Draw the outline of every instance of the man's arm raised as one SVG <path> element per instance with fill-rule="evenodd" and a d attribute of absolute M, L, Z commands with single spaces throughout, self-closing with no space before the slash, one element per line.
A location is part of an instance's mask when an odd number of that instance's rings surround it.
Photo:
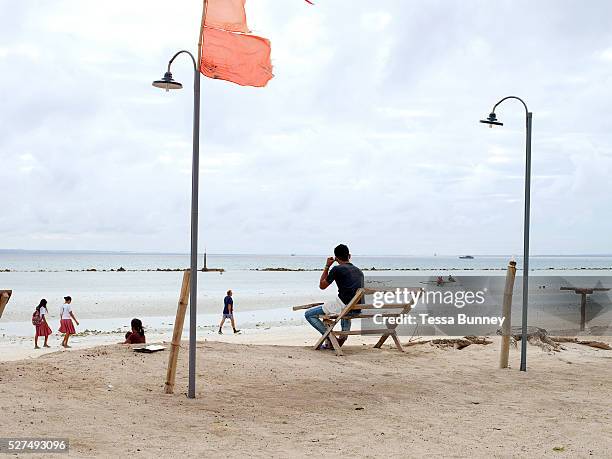
<path fill-rule="evenodd" d="M 329 269 L 334 262 L 335 261 L 334 257 L 328 257 L 326 263 L 325 267 L 321 275 L 319 286 L 322 291 L 331 285 L 331 283 L 327 280 L 329 272 Z"/>

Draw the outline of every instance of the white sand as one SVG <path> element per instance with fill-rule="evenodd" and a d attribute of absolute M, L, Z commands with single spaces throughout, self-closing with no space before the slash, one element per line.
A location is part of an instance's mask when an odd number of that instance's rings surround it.
<path fill-rule="evenodd" d="M 396 457 L 608 457 L 612 446 L 612 353 L 570 343 L 562 353 L 548 354 L 535 347 L 529 347 L 529 372 L 518 372 L 518 350 L 512 350 L 512 370 L 497 370 L 499 340 L 488 346 L 471 346 L 463 350 L 439 349 L 429 344 L 409 347 L 406 353 L 360 345 L 361 339 L 352 337 L 344 357 L 302 346 L 315 338 L 314 332 L 305 327 L 250 331 L 241 336 L 210 334 L 209 341 L 198 343 L 197 400 L 186 399 L 187 371 L 186 344 L 179 361 L 176 395 L 162 395 L 168 352 L 146 355 L 133 353 L 128 346 L 116 345 L 56 352 L 33 359 L 2 363 L 0 402 L 2 409 L 0 436 L 28 436 L 69 437 L 74 456 L 204 457 L 235 456 L 265 457 L 344 456 Z"/>
<path fill-rule="evenodd" d="M 292 346 L 306 346 L 312 344 L 317 335 L 309 325 L 286 326 L 275 326 L 265 325 L 261 327 L 241 329 L 239 334 L 232 333 L 231 328 L 226 324 L 223 335 L 219 335 L 212 329 L 199 329 L 196 336 L 199 341 L 205 340 L 239 344 L 279 345 Z M 5 337 L 0 340 L 0 361 L 13 361 L 25 359 L 34 359 L 41 356 L 63 350 L 60 346 L 62 336 L 55 334 L 49 337 L 50 348 L 42 348 L 43 338 L 39 338 L 39 345 L 42 349 L 34 349 L 33 337 L 17 336 Z M 115 344 L 123 341 L 124 333 L 116 333 L 93 334 L 82 336 L 74 336 L 70 338 L 70 344 L 74 350 L 85 349 L 97 346 Z M 159 343 L 170 342 L 172 335 L 170 331 L 153 330 L 146 333 L 148 343 Z M 183 333 L 183 339 L 188 340 L 188 330 Z M 364 336 L 364 342 L 372 342 Z M 353 339 L 362 341 L 361 336 Z"/>

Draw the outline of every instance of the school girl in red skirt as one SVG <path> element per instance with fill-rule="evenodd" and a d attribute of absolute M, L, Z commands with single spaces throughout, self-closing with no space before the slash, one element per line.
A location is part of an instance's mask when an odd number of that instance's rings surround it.
<path fill-rule="evenodd" d="M 62 306 L 61 311 L 61 316 L 59 332 L 64 334 L 62 345 L 65 348 L 70 348 L 68 342 L 70 335 L 75 334 L 76 332 L 72 319 L 78 327 L 79 323 L 72 311 L 71 305 L 71 301 L 72 301 L 70 296 L 64 296 L 65 302 Z"/>
<path fill-rule="evenodd" d="M 43 346 L 49 349 L 48 341 L 48 337 L 53 333 L 47 322 L 46 318 L 48 313 L 46 305 L 47 305 L 47 300 L 42 298 L 33 315 L 32 321 L 36 328 L 34 341 L 35 345 L 35 349 L 41 349 L 38 345 L 38 339 L 40 336 L 44 337 L 44 342 Z"/>

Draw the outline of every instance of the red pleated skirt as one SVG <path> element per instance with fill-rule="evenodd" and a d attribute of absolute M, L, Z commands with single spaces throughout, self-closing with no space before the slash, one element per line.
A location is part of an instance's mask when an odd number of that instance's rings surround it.
<path fill-rule="evenodd" d="M 61 319 L 60 324 L 59 332 L 61 333 L 74 334 L 77 332 L 76 331 L 73 324 L 72 319 Z"/>
<path fill-rule="evenodd" d="M 44 337 L 48 336 L 52 334 L 52 330 L 51 329 L 47 323 L 43 321 L 44 322 L 42 322 L 36 326 L 36 335 L 39 336 L 44 336 Z"/>

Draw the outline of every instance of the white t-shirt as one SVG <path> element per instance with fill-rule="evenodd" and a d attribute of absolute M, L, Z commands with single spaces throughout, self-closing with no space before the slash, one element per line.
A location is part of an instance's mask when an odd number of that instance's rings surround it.
<path fill-rule="evenodd" d="M 339 297 L 336 297 L 335 300 L 329 301 L 324 303 L 322 307 L 324 312 L 329 315 L 337 315 L 341 313 L 345 306 L 343 302 L 341 301 Z"/>
<path fill-rule="evenodd" d="M 48 313 L 48 312 L 45 306 L 42 306 L 39 310 L 39 314 L 42 320 L 42 317 L 47 315 Z"/>
<path fill-rule="evenodd" d="M 61 308 L 61 319 L 71 319 L 70 313 L 71 311 L 71 305 L 69 304 L 63 304 Z"/>

